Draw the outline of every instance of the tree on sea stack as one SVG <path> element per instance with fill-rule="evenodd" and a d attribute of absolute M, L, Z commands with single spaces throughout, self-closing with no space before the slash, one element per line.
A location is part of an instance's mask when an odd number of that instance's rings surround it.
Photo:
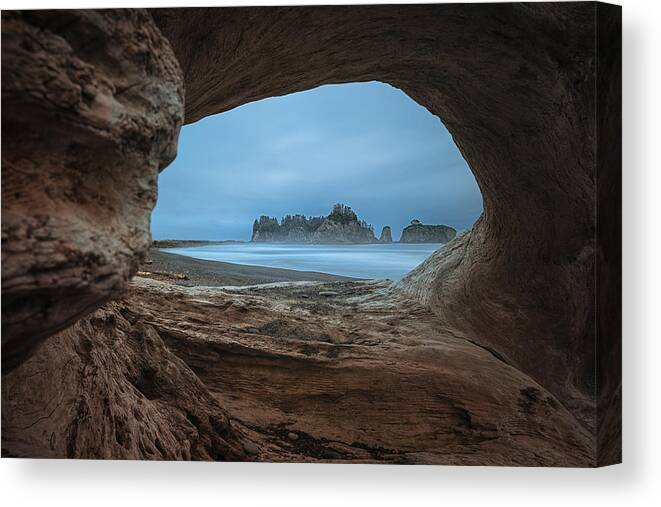
<path fill-rule="evenodd" d="M 334 222 L 340 223 L 344 225 L 349 223 L 358 221 L 358 217 L 351 207 L 340 203 L 338 203 L 333 206 L 332 212 L 327 217 Z"/>

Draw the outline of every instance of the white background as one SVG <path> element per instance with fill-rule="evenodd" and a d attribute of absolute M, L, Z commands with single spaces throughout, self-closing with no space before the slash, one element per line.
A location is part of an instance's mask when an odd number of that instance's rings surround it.
<path fill-rule="evenodd" d="M 624 464 L 602 469 L 531 469 L 467 467 L 259 464 L 114 462 L 0 459 L 0 494 L 6 505 L 155 505 L 159 506 L 270 505 L 410 505 L 445 504 L 454 506 L 487 505 L 565 506 L 598 504 L 604 506 L 660 505 L 661 495 L 660 439 L 661 357 L 659 250 L 661 189 L 659 147 L 661 140 L 659 97 L 661 93 L 661 11 L 658 0 L 623 0 L 624 13 L 624 127 L 624 211 Z M 82 2 L 78 1 L 1 1 L 1 9 L 71 7 L 218 5 L 237 5 L 241 2 L 197 1 Z M 252 2 L 248 4 L 275 4 L 279 2 Z"/>

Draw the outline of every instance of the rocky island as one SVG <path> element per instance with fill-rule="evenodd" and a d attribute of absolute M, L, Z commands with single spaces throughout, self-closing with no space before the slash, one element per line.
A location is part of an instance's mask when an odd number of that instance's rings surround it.
<path fill-rule="evenodd" d="M 456 235 L 456 229 L 445 225 L 433 225 L 423 224 L 418 220 L 412 220 L 410 225 L 403 229 L 399 243 L 446 243 L 453 239 Z"/>
<path fill-rule="evenodd" d="M 328 216 L 313 216 L 307 217 L 301 214 L 287 215 L 279 222 L 277 218 L 264 215 L 254 221 L 251 242 L 259 242 L 326 244 L 352 244 L 393 243 L 391 226 L 384 226 L 378 240 L 372 226 L 359 218 L 349 205 L 336 204 Z M 419 220 L 415 219 L 402 232 L 399 243 L 447 243 L 456 236 L 456 230 L 450 226 L 422 224 Z"/>
<path fill-rule="evenodd" d="M 378 241 L 380 243 L 391 243 L 393 242 L 392 237 L 392 232 L 390 226 L 384 226 Z"/>
<path fill-rule="evenodd" d="M 256 242 L 318 243 L 339 243 L 352 244 L 377 243 L 373 227 L 360 219 L 350 207 L 343 204 L 336 204 L 329 215 L 317 217 L 307 217 L 303 215 L 286 215 L 279 223 L 277 218 L 264 215 L 254 221 L 251 241 Z"/>

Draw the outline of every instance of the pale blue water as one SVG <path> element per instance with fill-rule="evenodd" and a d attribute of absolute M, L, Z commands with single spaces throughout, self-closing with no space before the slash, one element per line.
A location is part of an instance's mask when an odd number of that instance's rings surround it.
<path fill-rule="evenodd" d="M 406 244 L 330 245 L 273 244 L 261 243 L 240 243 L 236 244 L 210 245 L 201 247 L 165 249 L 169 252 L 198 259 L 229 262 L 240 264 L 292 269 L 302 271 L 314 271 L 360 278 L 385 279 L 398 280 L 428 257 L 442 245 L 438 244 Z"/>

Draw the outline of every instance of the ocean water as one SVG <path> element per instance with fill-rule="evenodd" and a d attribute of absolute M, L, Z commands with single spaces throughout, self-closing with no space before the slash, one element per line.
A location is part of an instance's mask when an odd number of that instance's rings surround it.
<path fill-rule="evenodd" d="M 232 244 L 210 245 L 200 247 L 164 249 L 169 252 L 198 259 L 229 262 L 239 264 L 291 269 L 302 271 L 314 271 L 360 278 L 399 280 L 443 245 L 439 244 L 400 244 L 334 245 L 273 244 L 265 243 L 234 243 Z"/>

